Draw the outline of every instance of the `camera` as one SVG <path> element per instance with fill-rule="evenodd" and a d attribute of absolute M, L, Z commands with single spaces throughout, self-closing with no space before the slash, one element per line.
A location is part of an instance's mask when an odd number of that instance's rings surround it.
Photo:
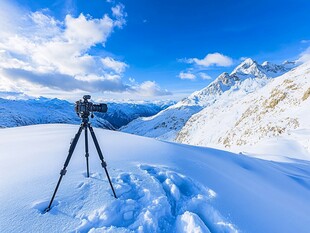
<path fill-rule="evenodd" d="M 84 118 L 82 117 L 87 117 L 91 114 L 90 113 L 96 112 L 100 112 L 104 113 L 107 112 L 107 104 L 102 103 L 98 104 L 94 104 L 91 102 L 88 101 L 92 98 L 91 97 L 90 95 L 84 95 L 83 98 L 83 100 L 76 101 L 75 106 L 75 110 L 78 116 Z"/>

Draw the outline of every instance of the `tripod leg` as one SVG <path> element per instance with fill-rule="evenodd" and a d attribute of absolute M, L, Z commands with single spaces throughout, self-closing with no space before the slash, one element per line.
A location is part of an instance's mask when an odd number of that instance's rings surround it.
<path fill-rule="evenodd" d="M 85 135 L 85 155 L 86 159 L 87 171 L 87 177 L 89 177 L 89 157 L 88 142 L 88 137 L 87 126 L 84 127 Z"/>
<path fill-rule="evenodd" d="M 61 181 L 63 177 L 66 173 L 67 171 L 66 169 L 69 163 L 75 148 L 80 136 L 83 129 L 83 126 L 81 125 L 72 142 L 69 149 L 68 155 L 64 164 L 64 166 L 63 168 L 60 172 L 60 177 L 57 184 L 52 197 L 48 206 L 45 210 L 45 212 L 48 212 L 51 208 L 51 206 L 55 197 Z"/>
<path fill-rule="evenodd" d="M 95 145 L 97 151 L 100 159 L 101 160 L 101 164 L 104 169 L 110 185 L 113 192 L 114 197 L 117 198 L 116 194 L 109 176 L 107 168 L 107 164 L 104 160 L 103 155 L 102 153 L 98 142 L 93 129 L 91 125 L 89 123 L 88 126 L 90 130 L 91 135 Z"/>

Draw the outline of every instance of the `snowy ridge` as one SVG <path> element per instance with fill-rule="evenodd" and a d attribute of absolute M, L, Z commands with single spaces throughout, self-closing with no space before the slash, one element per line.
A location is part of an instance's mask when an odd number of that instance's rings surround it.
<path fill-rule="evenodd" d="M 81 119 L 76 114 L 74 110 L 74 105 L 68 101 L 56 99 L 50 99 L 42 97 L 37 99 L 19 100 L 12 100 L 0 99 L 0 127 L 12 127 L 36 124 L 57 123 L 64 123 L 79 124 Z M 95 113 L 96 116 L 93 121 L 93 125 L 99 127 L 111 129 L 118 128 L 141 116 L 150 116 L 155 114 L 172 104 L 172 102 L 166 102 L 162 103 L 158 102 L 159 103 L 142 103 L 138 104 L 134 103 L 108 103 L 108 112 L 103 114 L 101 113 Z"/>
<path fill-rule="evenodd" d="M 231 76 L 238 76 L 240 79 L 249 78 L 249 76 L 252 78 L 265 78 L 276 77 L 281 75 L 287 72 L 291 69 L 295 67 L 295 62 L 290 62 L 286 61 L 281 65 L 274 64 L 270 62 L 266 61 L 261 64 L 262 65 L 259 64 L 255 61 L 249 58 L 244 61 L 232 71 Z"/>
<path fill-rule="evenodd" d="M 248 58 L 239 65 L 229 74 L 225 72 L 220 75 L 211 83 L 205 88 L 199 91 L 195 92 L 188 97 L 176 104 L 179 105 L 199 105 L 203 107 L 206 107 L 212 104 L 219 98 L 221 94 L 229 90 L 237 84 L 238 85 L 244 81 L 248 79 L 252 79 L 261 80 L 257 82 L 266 83 L 270 79 L 281 75 L 287 72 L 294 67 L 295 62 L 287 62 L 281 65 L 273 64 L 269 62 L 265 62 L 261 65 L 252 59 Z"/>
<path fill-rule="evenodd" d="M 105 155 L 109 170 L 118 198 L 114 199 L 107 180 L 98 159 L 93 143 L 90 143 L 90 178 L 85 177 L 84 141 L 82 135 L 59 189 L 51 210 L 45 214 L 41 214 L 49 201 L 68 151 L 70 139 L 78 129 L 78 125 L 38 125 L 4 129 L 0 129 L 0 169 L 7 178 L 0 180 L 1 196 L 0 226 L 2 232 L 51 232 L 91 232 L 174 232 L 178 233 L 197 232 L 290 232 L 309 233 L 310 189 L 310 165 L 309 161 L 291 160 L 287 163 L 279 163 L 252 158 L 219 150 L 163 142 L 148 138 L 95 128 L 95 132 Z"/>
<path fill-rule="evenodd" d="M 275 65 L 266 62 L 261 65 L 251 59 L 246 59 L 229 74 L 227 72 L 220 75 L 211 83 L 207 87 L 195 92 L 188 97 L 182 100 L 166 109 L 151 117 L 141 118 L 136 119 L 120 129 L 121 131 L 138 135 L 157 138 L 172 141 L 176 139 L 178 133 L 182 128 L 191 116 L 200 111 L 204 108 L 212 105 L 217 101 L 222 98 L 222 94 L 229 91 L 233 92 L 237 89 L 243 87 L 243 92 L 248 93 L 260 88 L 268 83 L 271 78 L 278 76 L 290 70 L 294 65 L 288 62 L 281 65 Z"/>
<path fill-rule="evenodd" d="M 192 116 L 183 128 L 179 133 L 176 141 L 194 145 L 219 147 L 220 148 L 229 148 L 235 151 L 244 151 L 265 153 L 270 152 L 271 147 L 278 147 L 276 141 L 272 142 L 269 140 L 286 140 L 295 150 L 295 152 L 290 150 L 282 151 L 287 156 L 300 158 L 310 160 L 310 124 L 309 120 L 310 110 L 310 97 L 310 63 L 306 63 L 281 76 L 274 79 L 264 87 L 253 92 L 247 95 L 239 91 L 245 88 L 240 88 L 235 91 L 226 93 L 213 105 Z M 258 149 L 265 144 L 264 150 Z M 268 149 L 265 145 L 269 144 Z"/>

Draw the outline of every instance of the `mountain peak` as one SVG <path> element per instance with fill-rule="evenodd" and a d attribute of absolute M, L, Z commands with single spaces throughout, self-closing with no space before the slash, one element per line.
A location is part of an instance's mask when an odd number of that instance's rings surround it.
<path fill-rule="evenodd" d="M 268 61 L 264 61 L 261 65 L 261 67 L 262 67 L 267 71 L 274 71 L 284 68 L 280 65 L 279 65 L 272 63 Z"/>
<path fill-rule="evenodd" d="M 262 64 L 262 66 L 267 66 L 274 65 L 272 63 L 268 61 L 264 61 Z"/>
<path fill-rule="evenodd" d="M 286 60 L 281 64 L 285 65 L 290 64 L 296 64 L 296 61 L 291 61 Z"/>
<path fill-rule="evenodd" d="M 282 65 L 283 66 L 288 69 L 291 69 L 296 67 L 297 65 L 296 61 L 289 61 L 287 60 L 283 62 Z"/>
<path fill-rule="evenodd" d="M 233 74 L 240 73 L 244 73 L 246 74 L 251 73 L 250 70 L 257 69 L 259 65 L 256 61 L 250 58 L 245 59 L 242 63 L 241 63 L 232 71 L 231 75 Z"/>
<path fill-rule="evenodd" d="M 250 58 L 246 58 L 240 65 L 246 64 L 249 65 L 253 65 L 251 64 L 256 63 L 256 61 Z"/>

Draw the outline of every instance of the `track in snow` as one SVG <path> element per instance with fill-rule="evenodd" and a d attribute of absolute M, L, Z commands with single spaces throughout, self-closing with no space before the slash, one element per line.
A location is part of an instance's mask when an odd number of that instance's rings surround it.
<path fill-rule="evenodd" d="M 110 232 L 191 232 L 237 232 L 234 226 L 221 217 L 220 213 L 212 207 L 212 199 L 216 197 L 215 192 L 202 186 L 189 178 L 168 168 L 148 165 L 138 165 L 135 172 L 119 172 L 118 178 L 112 179 L 118 198 L 106 203 L 102 200 L 102 204 L 87 214 L 82 208 L 94 199 L 103 199 L 103 189 L 107 190 L 108 184 L 102 173 L 92 173 L 90 178 L 76 185 L 77 195 L 70 198 L 70 202 L 76 203 L 71 211 L 68 206 L 68 200 L 64 203 L 61 202 L 61 195 L 56 199 L 52 209 L 49 214 L 67 214 L 79 221 L 79 224 L 73 232 Z M 36 203 L 35 208 L 42 211 L 47 204 L 47 201 Z"/>

